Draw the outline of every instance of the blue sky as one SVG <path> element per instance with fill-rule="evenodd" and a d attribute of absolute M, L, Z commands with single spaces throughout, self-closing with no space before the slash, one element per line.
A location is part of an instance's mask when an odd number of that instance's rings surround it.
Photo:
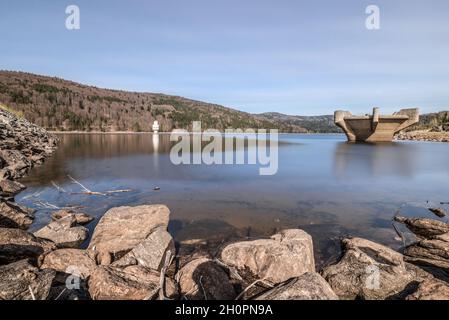
<path fill-rule="evenodd" d="M 0 69 L 17 70 L 59 77 L 101 87 L 136 91 L 168 93 L 219 104 L 254 113 L 270 111 L 303 115 L 330 114 L 337 108 L 345 108 L 357 113 L 368 113 L 372 106 L 380 106 L 384 112 L 391 112 L 403 107 L 421 107 L 424 113 L 449 108 L 449 0 L 424 1 L 408 0 L 326 0 L 303 1 L 297 0 L 198 0 L 122 1 L 0 0 Z M 81 30 L 70 31 L 65 28 L 65 7 L 71 4 L 79 5 L 81 13 Z M 372 3 L 380 8 L 381 30 L 372 31 L 365 29 L 365 8 Z"/>

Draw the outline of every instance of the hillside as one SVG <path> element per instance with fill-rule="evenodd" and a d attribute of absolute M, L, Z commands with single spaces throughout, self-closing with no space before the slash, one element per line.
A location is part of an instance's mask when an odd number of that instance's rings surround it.
<path fill-rule="evenodd" d="M 257 117 L 287 126 L 297 126 L 305 129 L 311 133 L 342 133 L 341 129 L 337 127 L 334 123 L 333 115 L 311 116 L 299 116 L 280 114 L 282 113 L 269 112 L 271 113 L 264 113 L 257 115 Z"/>
<path fill-rule="evenodd" d="M 407 131 L 424 130 L 430 130 L 434 132 L 438 132 L 449 131 L 449 111 L 443 111 L 436 113 L 430 113 L 421 115 L 419 123 L 407 129 Z"/>
<path fill-rule="evenodd" d="M 192 121 L 202 120 L 202 129 L 211 128 L 222 130 L 228 128 L 276 128 L 283 132 L 306 132 L 307 130 L 298 125 L 277 121 L 224 107 L 219 105 L 206 103 L 175 96 L 161 94 L 132 92 L 104 89 L 55 78 L 19 72 L 0 71 L 0 103 L 22 113 L 26 119 L 49 130 L 62 131 L 150 131 L 153 120 L 158 120 L 162 131 L 170 131 L 176 128 L 190 129 Z"/>

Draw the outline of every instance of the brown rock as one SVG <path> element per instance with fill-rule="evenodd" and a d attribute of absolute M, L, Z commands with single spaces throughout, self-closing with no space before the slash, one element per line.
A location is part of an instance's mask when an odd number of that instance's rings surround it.
<path fill-rule="evenodd" d="M 84 213 L 74 213 L 73 211 L 69 210 L 61 210 L 54 212 L 52 215 L 52 220 L 55 221 L 59 220 L 68 216 L 73 216 L 77 225 L 85 225 L 89 223 L 95 219 L 95 218 L 91 216 Z"/>
<path fill-rule="evenodd" d="M 85 250 L 75 249 L 60 249 L 51 252 L 44 257 L 42 264 L 40 267 L 42 269 L 53 269 L 60 272 L 68 274 L 73 274 L 77 275 L 81 278 L 84 279 L 88 278 L 94 271 L 97 266 L 93 260 L 89 257 Z"/>
<path fill-rule="evenodd" d="M 96 300 L 136 300 L 153 299 L 157 297 L 160 278 L 160 273 L 140 266 L 130 266 L 123 269 L 109 266 L 108 267 L 98 266 L 90 277 L 88 282 L 89 292 L 92 298 Z M 168 297 L 172 297 L 177 293 L 173 282 L 167 278 L 165 280 L 165 289 Z"/>
<path fill-rule="evenodd" d="M 323 277 L 330 285 L 336 294 L 342 299 L 352 299 L 381 300 L 392 297 L 401 293 L 415 278 L 416 274 L 408 269 L 401 254 L 379 244 L 360 238 L 351 238 L 342 240 L 344 251 L 344 255 L 338 263 L 327 267 L 323 270 Z"/>
<path fill-rule="evenodd" d="M 98 264 L 106 265 L 118 260 L 147 238 L 156 228 L 162 226 L 167 227 L 168 225 L 170 210 L 164 205 L 145 205 L 134 207 L 121 207 L 110 209 L 101 219 L 96 227 L 90 243 L 88 249 L 93 254 Z"/>
<path fill-rule="evenodd" d="M 434 236 L 443 234 L 449 232 L 449 224 L 439 221 L 431 219 L 423 218 L 408 218 L 397 216 L 393 219 L 398 222 L 403 223 L 407 226 L 408 229 L 418 236 L 426 238 L 431 238 Z"/>
<path fill-rule="evenodd" d="M 229 245 L 224 248 L 221 253 L 221 260 L 226 264 L 236 268 L 243 273 L 248 272 L 255 278 L 264 279 L 273 283 L 278 283 L 283 282 L 291 278 L 299 276 L 307 272 L 315 272 L 315 266 L 312 240 L 311 236 L 302 230 L 296 229 L 285 230 L 273 236 L 269 239 L 263 239 L 252 241 L 237 242 Z"/>
<path fill-rule="evenodd" d="M 334 292 L 327 282 L 317 273 L 312 272 L 308 272 L 298 277 L 290 280 L 266 292 L 257 298 L 256 300 L 338 300 L 338 296 Z"/>
<path fill-rule="evenodd" d="M 88 237 L 88 231 L 85 227 L 79 226 L 74 226 L 76 223 L 74 216 L 69 216 L 52 222 L 38 231 L 34 232 L 34 236 L 44 239 L 51 240 L 56 244 L 58 248 L 76 248 L 80 246 Z"/>
<path fill-rule="evenodd" d="M 436 267 L 445 269 L 449 270 L 449 232 L 444 234 L 435 236 L 433 239 L 425 239 L 418 242 L 407 247 L 404 252 L 406 256 L 407 261 L 423 265 Z"/>
<path fill-rule="evenodd" d="M 0 180 L 0 191 L 5 195 L 15 195 L 26 189 L 26 186 L 18 182 L 13 181 L 9 180 Z"/>
<path fill-rule="evenodd" d="M 235 291 L 226 272 L 223 269 L 208 258 L 199 258 L 188 263 L 180 269 L 177 275 L 177 280 L 179 284 L 181 295 L 190 300 L 227 300 L 234 299 L 236 295 Z"/>
<path fill-rule="evenodd" d="M 428 280 L 421 282 L 416 291 L 412 294 L 406 297 L 407 300 L 449 300 L 449 287 L 447 283 L 440 281 L 436 279 L 431 279 L 433 280 Z"/>
<path fill-rule="evenodd" d="M 0 264 L 5 264 L 17 261 L 23 259 L 30 259 L 35 263 L 39 263 L 44 254 L 56 249 L 55 245 L 50 241 L 39 239 L 26 231 L 18 229 L 0 228 Z"/>
<path fill-rule="evenodd" d="M 28 210 L 11 202 L 6 202 L 0 201 L 0 227 L 9 228 L 17 228 L 26 230 L 32 223 L 34 219 L 34 213 L 32 210 Z"/>
<path fill-rule="evenodd" d="M 0 266 L 0 300 L 44 300 L 48 297 L 55 274 L 55 270 L 41 270 L 41 271 L 29 264 L 27 260 L 22 260 L 4 266 Z"/>
<path fill-rule="evenodd" d="M 430 211 L 436 215 L 437 216 L 441 218 L 445 217 L 446 216 L 446 212 L 441 208 L 429 208 L 429 212 Z"/>

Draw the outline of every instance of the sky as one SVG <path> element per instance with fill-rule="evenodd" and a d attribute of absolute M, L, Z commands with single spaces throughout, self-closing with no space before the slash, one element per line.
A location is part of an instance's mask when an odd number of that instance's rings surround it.
<path fill-rule="evenodd" d="M 316 0 L 312 1 L 292 0 L 122 0 L 69 0 L 0 0 L 0 69 L 22 71 L 58 77 L 100 87 L 133 91 L 166 93 L 218 104 L 253 113 L 276 112 L 297 115 L 332 114 L 335 109 L 345 109 L 355 113 L 368 113 L 374 105 L 387 114 L 405 107 L 420 107 L 423 113 L 449 109 L 449 0 Z M 80 30 L 68 30 L 65 26 L 67 16 L 65 12 L 67 5 L 77 5 L 80 10 Z M 368 16 L 365 11 L 370 4 L 380 8 L 380 30 L 368 30 L 364 24 Z"/>

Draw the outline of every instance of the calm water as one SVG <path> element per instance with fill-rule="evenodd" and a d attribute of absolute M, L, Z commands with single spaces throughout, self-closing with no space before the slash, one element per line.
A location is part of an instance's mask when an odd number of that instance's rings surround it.
<path fill-rule="evenodd" d="M 338 253 L 338 238 L 347 235 L 357 235 L 395 247 L 400 246 L 390 220 L 399 208 L 406 215 L 433 217 L 426 210 L 427 205 L 439 205 L 440 201 L 449 201 L 449 144 L 417 142 L 398 142 L 383 144 L 347 144 L 343 135 L 281 135 L 279 149 L 279 170 L 275 176 L 260 176 L 256 165 L 173 165 L 169 158 L 170 143 L 168 135 L 134 134 L 127 135 L 121 134 L 62 134 L 59 150 L 43 166 L 34 168 L 24 182 L 29 188 L 16 198 L 20 203 L 38 209 L 32 230 L 50 222 L 51 209 L 44 207 L 43 202 L 60 207 L 82 204 L 84 212 L 99 217 L 110 208 L 115 206 L 164 203 L 171 209 L 171 222 L 169 228 L 183 254 L 199 248 L 214 251 L 223 242 L 236 239 L 264 237 L 284 228 L 303 228 L 313 236 L 318 265 L 334 258 Z M 67 175 L 72 176 L 93 191 L 132 189 L 131 192 L 102 196 L 71 194 L 81 191 L 81 187 L 71 182 Z M 60 192 L 53 186 L 52 181 L 68 192 Z M 93 229 L 98 219 L 88 227 Z"/>

